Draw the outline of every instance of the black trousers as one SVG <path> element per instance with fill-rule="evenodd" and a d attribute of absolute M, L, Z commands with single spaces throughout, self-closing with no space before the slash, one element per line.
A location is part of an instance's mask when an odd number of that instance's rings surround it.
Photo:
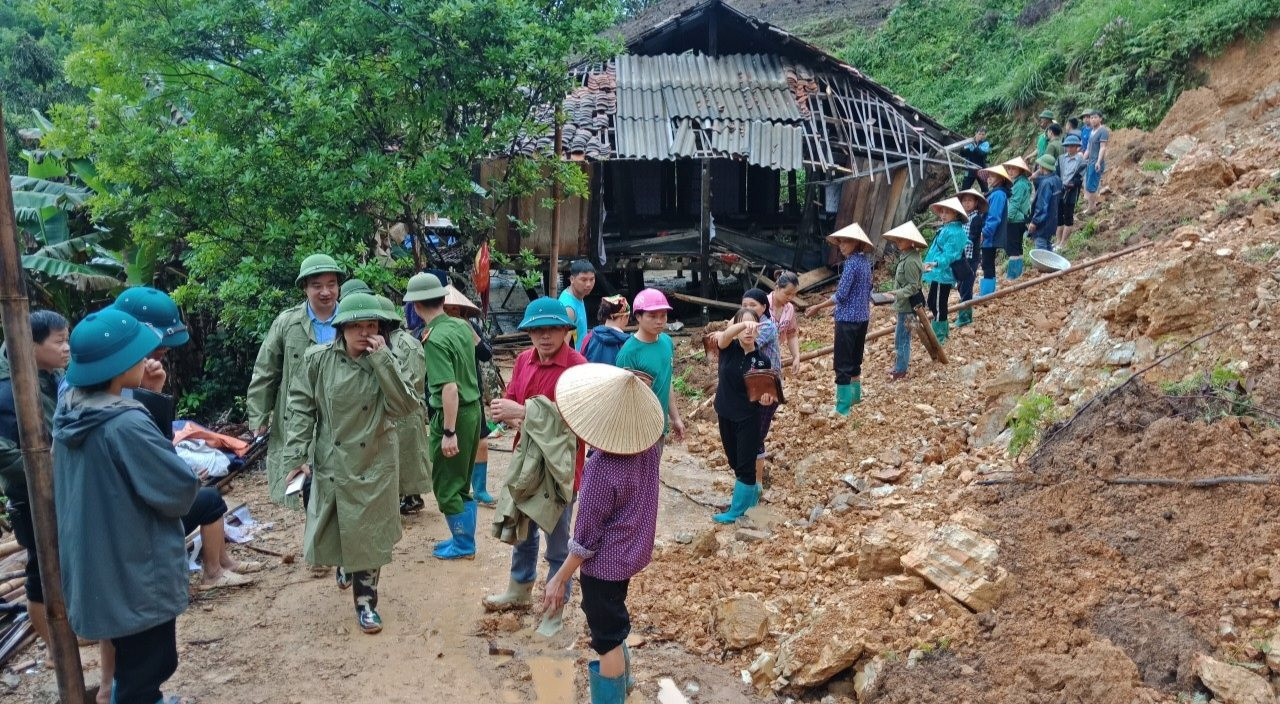
<path fill-rule="evenodd" d="M 961 190 L 966 190 L 973 186 L 976 182 L 981 192 L 985 193 L 988 191 L 988 187 L 986 183 L 977 177 L 977 170 L 968 170 L 962 182 Z"/>
<path fill-rule="evenodd" d="M 156 704 L 162 700 L 161 686 L 177 671 L 178 655 L 176 644 L 176 620 L 171 620 L 136 634 L 110 639 L 116 650 L 116 662 L 113 703 L 118 704 Z"/>
<path fill-rule="evenodd" d="M 630 634 L 631 626 L 628 609 L 625 604 L 629 586 L 629 580 L 615 581 L 599 579 L 583 574 L 579 578 L 582 595 L 581 607 L 584 613 L 591 636 L 590 646 L 598 654 L 603 655 L 621 646 Z"/>
<path fill-rule="evenodd" d="M 981 266 L 983 278 L 989 279 L 993 279 L 997 277 L 996 266 L 996 259 L 997 249 L 992 247 L 984 247 L 981 251 Z"/>
<path fill-rule="evenodd" d="M 933 314 L 935 321 L 946 321 L 948 318 L 948 309 L 949 297 L 952 287 L 950 284 L 943 284 L 935 282 L 930 282 L 927 304 L 929 309 Z"/>
<path fill-rule="evenodd" d="M 1020 257 L 1023 253 L 1023 243 L 1027 227 L 1027 223 L 1016 223 L 1010 222 L 1007 226 L 1007 233 L 1006 252 L 1009 257 Z"/>
<path fill-rule="evenodd" d="M 18 544 L 27 550 L 27 561 L 25 567 L 25 591 L 28 601 L 32 603 L 43 604 L 45 600 L 40 577 L 39 562 L 30 505 L 28 501 L 25 487 L 13 487 L 8 498 L 8 517 Z"/>
<path fill-rule="evenodd" d="M 865 348 L 865 343 L 869 322 L 845 322 L 835 321 L 834 353 L 833 361 L 837 385 L 847 385 L 855 378 L 860 377 Z"/>
<path fill-rule="evenodd" d="M 758 416 L 753 415 L 746 419 L 740 420 L 731 420 L 723 417 L 719 417 L 719 432 L 728 460 L 737 480 L 752 487 L 756 484 L 755 469 L 756 456 L 760 441 L 760 425 Z"/>
<path fill-rule="evenodd" d="M 202 487 L 198 491 L 195 499 L 187 514 L 182 517 L 184 534 L 189 534 L 200 526 L 207 525 L 221 519 L 227 512 L 228 508 L 219 490 L 213 487 Z"/>

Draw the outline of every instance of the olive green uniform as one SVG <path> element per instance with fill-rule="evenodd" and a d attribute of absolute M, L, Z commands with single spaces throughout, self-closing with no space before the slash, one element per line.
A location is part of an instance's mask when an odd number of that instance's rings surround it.
<path fill-rule="evenodd" d="M 423 335 L 430 405 L 432 409 L 429 444 L 432 468 L 432 487 L 441 511 L 446 517 L 463 513 L 465 502 L 471 501 L 470 478 L 480 439 L 481 414 L 472 329 L 468 323 L 442 314 L 428 322 Z M 453 458 L 445 457 L 442 451 L 444 420 L 442 393 L 443 387 L 451 383 L 457 384 L 459 404 L 455 427 L 459 451 Z"/>
<path fill-rule="evenodd" d="M 288 394 L 288 411 L 282 456 L 285 466 L 293 468 L 312 459 L 312 481 L 304 541 L 304 558 L 311 565 L 336 565 L 349 572 L 377 569 L 391 561 L 393 547 L 400 537 L 398 450 L 393 420 L 412 416 L 422 405 L 389 347 L 352 359 L 346 350 L 342 334 L 331 343 L 308 348 Z"/>
<path fill-rule="evenodd" d="M 246 398 L 247 416 L 251 428 L 271 426 L 266 465 L 270 497 L 273 502 L 295 508 L 300 506 L 296 498 L 285 496 L 285 476 L 293 467 L 285 466 L 283 455 L 285 429 L 288 423 L 288 394 L 294 379 L 299 372 L 304 354 L 316 342 L 310 318 L 304 302 L 284 311 L 276 318 L 258 352 Z"/>
<path fill-rule="evenodd" d="M 429 453 L 425 407 L 421 406 L 409 416 L 394 420 L 399 450 L 399 492 L 401 496 L 431 492 L 431 458 Z M 423 346 L 412 334 L 402 329 L 396 329 L 391 335 L 389 342 L 393 353 L 406 375 L 405 380 L 414 390 L 419 399 L 425 398 L 426 367 Z"/>

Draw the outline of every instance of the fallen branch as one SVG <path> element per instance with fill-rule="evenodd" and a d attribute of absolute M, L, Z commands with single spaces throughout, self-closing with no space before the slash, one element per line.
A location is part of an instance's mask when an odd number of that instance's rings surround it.
<path fill-rule="evenodd" d="M 1105 401 L 1126 387 L 1134 380 L 1197 343 L 1221 331 L 1236 321 L 1228 321 L 1212 330 L 1205 333 L 1181 346 L 1177 349 L 1159 358 L 1147 366 L 1132 374 L 1122 383 L 1104 393 L 1096 395 L 1085 404 L 1078 409 L 1066 423 L 1056 426 L 1041 440 L 1031 458 L 1033 462 L 1038 454 L 1058 435 L 1077 421 L 1087 410 L 1100 401 Z"/>
<path fill-rule="evenodd" d="M 1158 486 L 1184 488 L 1207 488 L 1233 484 L 1256 485 L 1271 485 L 1280 484 L 1280 476 L 1272 475 L 1239 475 L 1235 476 L 1224 476 L 1187 480 L 1164 478 L 1123 477 L 1104 481 L 1111 485 L 1133 485 Z"/>
<path fill-rule="evenodd" d="M 240 543 L 239 546 L 258 553 L 283 559 L 287 556 L 282 553 L 268 549 L 255 546 L 249 543 Z"/>
<path fill-rule="evenodd" d="M 669 483 L 660 477 L 659 480 L 663 486 L 679 494 L 688 500 L 703 507 L 718 509 L 723 508 L 722 504 L 709 503 L 695 498 L 683 490 Z"/>

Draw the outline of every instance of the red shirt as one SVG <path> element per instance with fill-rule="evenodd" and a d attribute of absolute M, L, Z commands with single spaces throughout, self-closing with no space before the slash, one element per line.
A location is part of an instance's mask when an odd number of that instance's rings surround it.
<path fill-rule="evenodd" d="M 530 397 L 543 396 L 554 402 L 556 385 L 562 373 L 570 367 L 587 363 L 587 359 L 568 344 L 564 344 L 550 360 L 544 362 L 539 357 L 536 349 L 532 348 L 524 351 L 517 357 L 505 397 L 523 405 Z M 580 483 L 585 457 L 585 444 L 579 439 L 575 467 L 575 491 Z M 517 432 L 513 442 L 513 448 L 518 444 L 520 436 Z"/>

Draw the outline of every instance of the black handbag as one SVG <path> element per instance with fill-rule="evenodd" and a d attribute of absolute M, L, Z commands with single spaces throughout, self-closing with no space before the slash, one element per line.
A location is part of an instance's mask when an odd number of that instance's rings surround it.
<path fill-rule="evenodd" d="M 964 281 L 972 278 L 975 274 L 971 263 L 967 257 L 962 256 L 950 264 L 951 273 L 957 282 Z"/>

